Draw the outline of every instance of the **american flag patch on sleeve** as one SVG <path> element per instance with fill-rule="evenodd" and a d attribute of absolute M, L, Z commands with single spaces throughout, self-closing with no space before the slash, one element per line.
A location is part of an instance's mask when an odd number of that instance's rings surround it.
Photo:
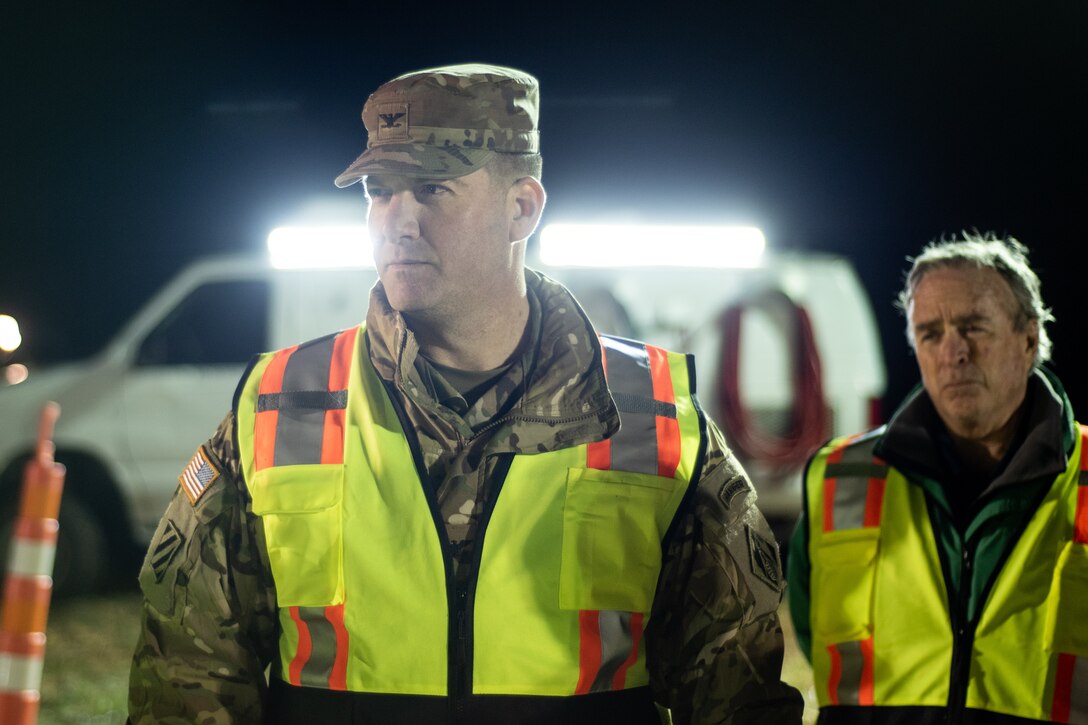
<path fill-rule="evenodd" d="M 192 505 L 196 504 L 208 486 L 218 478 L 220 473 L 212 464 L 204 452 L 203 448 L 198 448 L 194 455 L 178 478 L 181 487 L 185 492 Z"/>

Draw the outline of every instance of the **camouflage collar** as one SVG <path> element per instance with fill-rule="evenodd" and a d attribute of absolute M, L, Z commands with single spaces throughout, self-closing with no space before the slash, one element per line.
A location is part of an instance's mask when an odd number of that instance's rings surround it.
<path fill-rule="evenodd" d="M 507 401 L 500 401 L 493 418 L 477 421 L 477 425 L 458 420 L 466 438 L 489 432 L 496 445 L 488 447 L 495 452 L 506 449 L 524 453 L 542 452 L 600 440 L 613 434 L 619 428 L 618 414 L 605 382 L 599 342 L 595 331 L 573 296 L 563 286 L 540 273 L 526 269 L 526 282 L 540 312 L 531 316 L 530 338 L 520 365 L 515 364 L 519 393 Z M 402 315 L 391 308 L 380 283 L 373 288 L 367 320 L 371 360 L 380 376 L 394 385 L 407 401 L 446 417 L 459 418 L 428 394 L 415 367 L 420 347 Z"/>

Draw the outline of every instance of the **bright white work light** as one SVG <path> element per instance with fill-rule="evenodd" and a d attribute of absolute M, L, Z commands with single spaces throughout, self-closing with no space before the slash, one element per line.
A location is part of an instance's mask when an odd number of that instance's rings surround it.
<path fill-rule="evenodd" d="M 757 267 L 765 249 L 765 240 L 761 229 L 749 226 L 674 226 L 654 225 L 552 224 L 543 228 L 540 237 L 540 261 L 550 266 L 582 266 L 597 267 L 640 266 Z"/>
<path fill-rule="evenodd" d="M 366 225 L 349 225 L 285 226 L 272 229 L 266 241 L 272 266 L 279 268 L 362 267 L 373 268 L 374 263 Z"/>
<path fill-rule="evenodd" d="M 7 352 L 12 352 L 20 347 L 22 339 L 18 323 L 13 317 L 5 314 L 0 314 L 0 351 Z"/>

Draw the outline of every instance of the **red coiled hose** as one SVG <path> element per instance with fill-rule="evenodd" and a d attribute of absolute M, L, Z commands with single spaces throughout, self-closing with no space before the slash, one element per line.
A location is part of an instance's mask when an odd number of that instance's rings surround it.
<path fill-rule="evenodd" d="M 829 436 L 829 417 L 823 394 L 821 365 L 810 318 L 807 312 L 781 291 L 772 291 L 744 299 L 726 309 L 721 318 L 723 345 L 719 368 L 718 401 L 727 442 L 744 462 L 759 462 L 777 473 L 801 467 L 810 456 Z M 774 304 L 783 305 L 790 311 L 793 321 L 792 387 L 794 391 L 787 432 L 781 436 L 756 428 L 744 404 L 739 381 L 739 366 L 742 320 L 745 310 L 753 305 L 769 306 Z"/>

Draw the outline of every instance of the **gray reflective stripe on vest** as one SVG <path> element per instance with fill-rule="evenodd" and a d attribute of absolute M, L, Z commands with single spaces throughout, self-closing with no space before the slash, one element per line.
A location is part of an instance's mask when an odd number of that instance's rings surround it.
<path fill-rule="evenodd" d="M 613 691 L 613 679 L 630 655 L 634 644 L 631 624 L 632 612 L 625 611 L 601 610 L 598 614 L 598 623 L 601 651 L 601 660 L 599 669 L 590 688 L 590 692 Z"/>
<path fill-rule="evenodd" d="M 325 416 L 326 409 L 342 408 L 346 406 L 346 391 L 328 391 L 331 362 L 336 336 L 332 335 L 299 347 L 288 359 L 283 376 L 282 391 L 275 397 L 259 396 L 258 409 L 262 405 L 276 404 L 278 412 L 274 455 L 274 466 L 321 463 Z"/>
<path fill-rule="evenodd" d="M 825 473 L 825 488 L 829 480 L 834 480 L 834 489 L 832 519 L 834 530 L 862 528 L 872 479 L 883 480 L 887 477 L 888 466 L 874 459 L 873 452 L 876 440 L 875 436 L 870 439 L 855 443 L 848 444 L 837 461 L 827 463 Z"/>
<path fill-rule="evenodd" d="M 307 629 L 311 640 L 311 656 L 304 664 L 300 674 L 300 685 L 328 689 L 337 650 L 337 641 L 335 629 L 326 616 L 326 609 L 322 607 L 298 607 L 299 617 Z"/>
<path fill-rule="evenodd" d="M 644 346 L 620 339 L 602 336 L 601 343 L 604 349 L 608 386 L 621 414 L 621 428 L 611 439 L 611 469 L 656 475 L 658 471 L 657 428 L 656 416 L 676 417 L 675 406 L 655 401 L 648 355 Z"/>
<path fill-rule="evenodd" d="M 836 703 L 842 705 L 860 705 L 860 687 L 863 674 L 864 662 L 864 656 L 861 649 L 861 641 L 851 641 L 832 645 L 839 654 L 841 666 L 839 682 L 835 693 L 837 698 Z"/>

